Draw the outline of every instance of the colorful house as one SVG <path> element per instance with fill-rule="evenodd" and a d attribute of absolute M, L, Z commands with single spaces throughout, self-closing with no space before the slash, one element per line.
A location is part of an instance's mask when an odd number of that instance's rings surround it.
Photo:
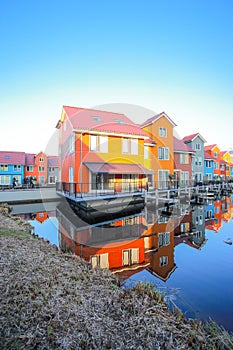
<path fill-rule="evenodd" d="M 141 128 L 145 131 L 151 140 L 155 142 L 156 147 L 150 147 L 150 152 L 152 153 L 150 157 L 151 163 L 150 169 L 154 169 L 154 181 L 157 187 L 161 189 L 169 187 L 169 179 L 171 175 L 174 175 L 174 170 L 173 147 L 173 129 L 176 125 L 170 118 L 166 113 L 163 112 L 150 118 L 141 124 Z"/>
<path fill-rule="evenodd" d="M 196 134 L 189 135 L 184 137 L 183 140 L 185 144 L 186 144 L 195 151 L 192 162 L 192 177 L 196 184 L 197 183 L 201 183 L 203 182 L 204 170 L 204 143 L 207 141 L 198 133 L 194 133 Z"/>
<path fill-rule="evenodd" d="M 175 182 L 177 186 L 182 187 L 188 186 L 192 177 L 192 157 L 195 152 L 181 140 L 177 139 L 179 138 L 173 137 L 174 143 L 174 166 Z"/>
<path fill-rule="evenodd" d="M 221 170 L 225 171 L 224 172 L 223 175 L 223 179 L 226 180 L 230 179 L 230 171 L 231 157 L 230 153 L 227 151 L 221 151 L 220 154 L 221 159 L 220 164 Z M 225 162 L 222 162 L 223 161 Z"/>
<path fill-rule="evenodd" d="M 25 157 L 25 153 L 23 152 L 14 152 L 0 151 L 0 186 L 12 186 L 14 177 L 17 185 L 21 185 L 23 183 L 24 179 L 24 171 Z"/>
<path fill-rule="evenodd" d="M 47 159 L 48 163 L 47 164 L 48 168 L 47 175 L 48 176 L 47 181 L 48 184 L 54 184 L 58 181 L 59 173 L 59 157 L 57 156 L 48 156 Z"/>
<path fill-rule="evenodd" d="M 83 222 L 71 211 L 64 211 L 64 205 L 63 205 L 57 209 L 57 215 L 59 231 L 59 245 L 62 250 L 71 251 L 75 254 L 80 256 L 90 263 L 93 267 L 108 268 L 114 270 L 125 270 L 129 269 L 133 266 L 143 263 L 145 258 L 143 238 L 141 240 L 141 235 L 144 230 L 144 226 L 142 223 L 143 218 L 142 215 L 130 217 L 121 218 L 110 223 L 92 225 L 88 226 Z"/>
<path fill-rule="evenodd" d="M 204 150 L 210 155 L 214 158 L 214 179 L 216 180 L 220 179 L 221 172 L 220 167 L 220 162 L 221 158 L 220 153 L 220 149 L 217 144 L 211 144 L 213 145 L 209 145 L 205 146 Z"/>
<path fill-rule="evenodd" d="M 27 179 L 33 178 L 34 182 L 41 185 L 46 184 L 55 184 L 58 179 L 59 169 L 59 160 L 58 156 L 48 156 L 43 152 L 41 152 L 36 155 L 37 154 L 32 154 L 26 153 L 25 156 L 25 170 L 24 177 L 27 183 Z"/>
<path fill-rule="evenodd" d="M 204 154 L 204 179 L 203 179 L 205 183 L 206 183 L 210 182 L 214 180 L 214 157 L 209 153 L 205 151 Z"/>
<path fill-rule="evenodd" d="M 96 110 L 64 106 L 62 110 L 62 115 L 56 126 L 59 130 L 59 142 L 61 173 L 61 181 L 66 184 L 74 184 L 75 188 L 75 192 L 90 192 L 98 190 L 113 191 L 131 191 L 146 186 L 148 181 L 148 175 L 153 174 L 153 170 L 144 167 L 144 141 L 148 139 L 148 135 L 142 129 L 123 114 L 114 113 Z"/>

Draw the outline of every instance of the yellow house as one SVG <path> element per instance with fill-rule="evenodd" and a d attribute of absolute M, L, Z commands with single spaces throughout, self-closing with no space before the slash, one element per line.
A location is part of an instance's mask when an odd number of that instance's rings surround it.
<path fill-rule="evenodd" d="M 61 167 L 61 181 L 66 184 L 75 186 L 74 192 L 90 192 L 98 190 L 100 191 L 129 192 L 137 190 L 147 186 L 148 177 L 153 173 L 149 168 L 144 167 L 144 143 L 148 138 L 147 133 L 123 114 L 109 112 L 97 110 L 63 106 L 61 117 L 57 124 L 59 131 L 59 143 Z"/>
<path fill-rule="evenodd" d="M 225 161 L 225 167 L 224 171 L 225 173 L 224 175 L 225 179 L 229 179 L 231 174 L 230 170 L 231 160 L 231 156 L 229 152 L 227 151 L 222 151 L 221 153 L 220 151 L 220 155 L 221 159 Z"/>
<path fill-rule="evenodd" d="M 169 181 L 170 175 L 174 175 L 174 164 L 173 141 L 173 129 L 176 125 L 168 116 L 166 113 L 163 112 L 153 117 L 148 119 L 142 124 L 141 123 L 141 128 L 146 132 L 149 137 L 156 145 L 156 147 L 150 147 L 149 150 L 151 152 L 150 159 L 150 164 L 146 163 L 149 169 L 153 169 L 154 173 L 154 181 L 156 186 L 161 189 L 168 187 L 170 180 Z"/>

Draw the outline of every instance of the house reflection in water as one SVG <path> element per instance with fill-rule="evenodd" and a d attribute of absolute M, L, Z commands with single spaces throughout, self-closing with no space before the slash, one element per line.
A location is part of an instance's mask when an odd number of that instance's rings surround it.
<path fill-rule="evenodd" d="M 232 197 L 224 197 L 220 200 L 218 200 L 212 203 L 211 208 L 212 221 L 207 223 L 206 225 L 206 229 L 211 230 L 215 232 L 219 232 L 220 228 L 222 227 L 223 221 L 228 222 L 233 218 L 233 210 Z M 210 212 L 209 210 L 209 214 L 210 216 Z"/>
<path fill-rule="evenodd" d="M 145 269 L 152 274 L 164 281 L 167 280 L 176 268 L 174 256 L 174 247 L 180 244 L 184 244 L 196 249 L 200 249 L 206 244 L 205 229 L 219 229 L 222 220 L 229 220 L 232 216 L 232 202 L 230 198 L 225 198 L 220 201 L 207 203 L 207 205 L 194 205 L 182 204 L 173 207 L 172 212 L 168 212 L 161 210 L 152 211 L 148 209 L 139 214 L 91 225 L 87 224 L 72 211 L 69 206 L 63 204 L 57 207 L 57 213 L 60 248 L 65 251 L 70 251 L 83 258 L 94 267 L 109 268 L 122 279 L 126 279 L 141 270 Z"/>
<path fill-rule="evenodd" d="M 140 270 L 145 268 L 158 277 L 166 280 L 175 269 L 174 256 L 174 217 L 169 218 L 160 216 L 151 212 L 136 215 L 122 218 L 109 222 L 105 222 L 94 225 L 87 225 L 67 207 L 63 205 L 57 208 L 57 213 L 60 248 L 65 251 L 71 251 L 88 261 L 93 267 L 98 266 L 101 268 L 109 268 L 124 280 Z"/>

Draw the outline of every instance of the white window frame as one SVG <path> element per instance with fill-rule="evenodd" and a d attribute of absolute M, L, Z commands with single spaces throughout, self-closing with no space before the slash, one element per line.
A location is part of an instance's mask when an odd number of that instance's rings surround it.
<path fill-rule="evenodd" d="M 149 159 L 149 150 L 148 146 L 144 145 L 144 159 Z"/>
<path fill-rule="evenodd" d="M 167 147 L 158 147 L 158 159 L 161 160 L 169 160 L 169 148 Z"/>
<path fill-rule="evenodd" d="M 189 155 L 184 153 L 181 153 L 180 156 L 180 164 L 189 164 Z"/>
<path fill-rule="evenodd" d="M 8 165 L 6 164 L 0 164 L 0 171 L 8 171 Z"/>
<path fill-rule="evenodd" d="M 167 128 L 165 127 L 159 127 L 159 136 L 162 137 L 167 137 Z"/>
<path fill-rule="evenodd" d="M 108 136 L 104 135 L 90 135 L 90 151 L 93 152 L 108 153 Z"/>
<path fill-rule="evenodd" d="M 202 148 L 201 149 L 201 144 L 200 143 L 196 143 L 195 146 L 195 150 L 201 150 Z"/>
<path fill-rule="evenodd" d="M 108 136 L 104 136 L 100 135 L 99 138 L 99 152 L 104 153 L 108 153 Z"/>
<path fill-rule="evenodd" d="M 10 175 L 0 175 L 0 185 L 10 185 L 11 183 L 11 179 Z"/>
<path fill-rule="evenodd" d="M 70 136 L 69 143 L 69 151 L 70 153 L 74 153 L 75 151 L 75 134 L 73 134 Z"/>
<path fill-rule="evenodd" d="M 21 171 L 21 165 L 19 165 L 16 164 L 14 165 L 13 166 L 14 173 L 15 172 Z"/>
<path fill-rule="evenodd" d="M 158 234 L 158 246 L 159 248 L 163 246 L 167 246 L 170 245 L 170 232 L 162 232 Z"/>
<path fill-rule="evenodd" d="M 168 256 L 161 256 L 160 259 L 160 267 L 162 267 L 168 265 Z"/>
<path fill-rule="evenodd" d="M 131 154 L 134 155 L 138 155 L 138 139 L 131 139 Z"/>
<path fill-rule="evenodd" d="M 90 151 L 95 152 L 97 151 L 97 135 L 90 135 Z"/>

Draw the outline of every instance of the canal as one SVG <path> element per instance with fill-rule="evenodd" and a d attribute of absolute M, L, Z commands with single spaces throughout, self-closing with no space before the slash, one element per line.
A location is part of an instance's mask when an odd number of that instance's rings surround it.
<path fill-rule="evenodd" d="M 78 217 L 72 210 L 66 202 L 54 202 L 19 205 L 12 206 L 12 213 L 29 221 L 34 229 L 34 233 L 48 240 L 66 252 L 72 252 L 82 257 L 94 267 L 109 268 L 122 280 L 123 287 L 127 288 L 140 281 L 150 282 L 164 293 L 165 299 L 170 306 L 177 305 L 186 316 L 206 320 L 211 319 L 233 332 L 233 247 L 231 243 L 233 239 L 233 197 L 224 197 L 215 201 L 208 201 L 203 205 L 178 204 L 170 210 L 163 208 L 156 210 L 153 206 L 145 208 L 142 212 L 113 220 L 107 220 L 94 225 L 90 225 Z"/>

